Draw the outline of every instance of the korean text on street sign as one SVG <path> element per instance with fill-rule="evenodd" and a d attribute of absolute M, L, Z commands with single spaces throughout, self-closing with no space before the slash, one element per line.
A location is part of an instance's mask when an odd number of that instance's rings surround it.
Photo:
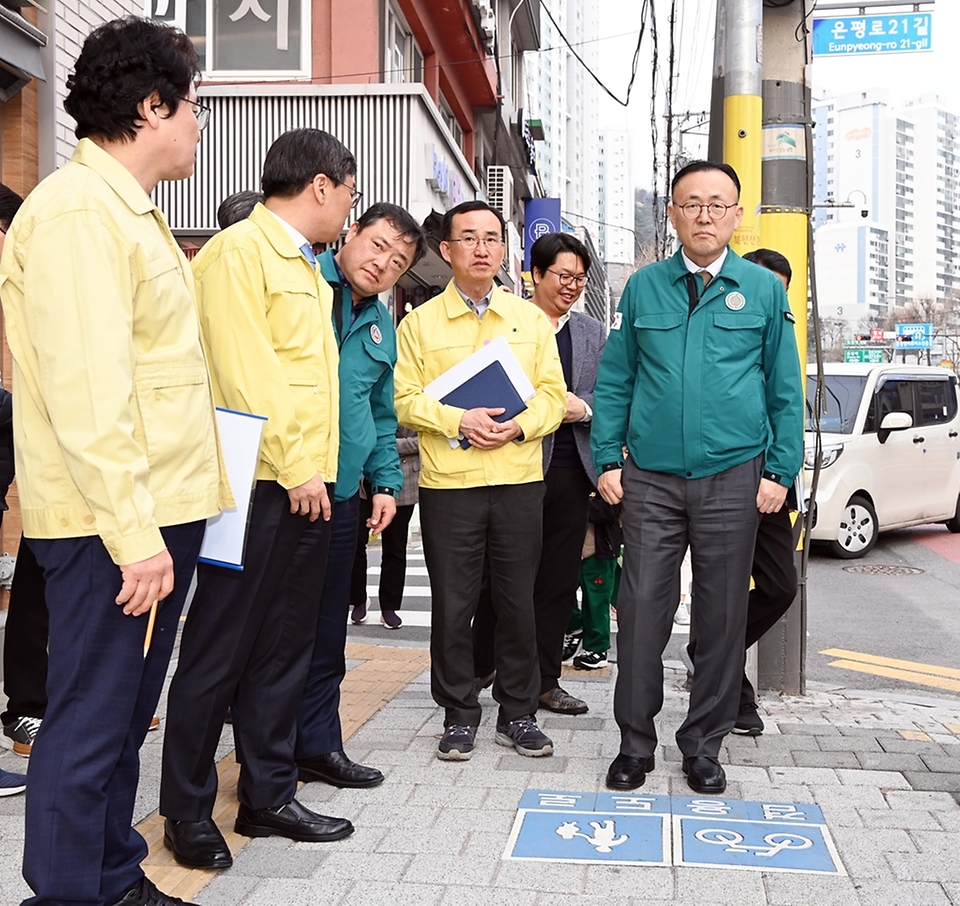
<path fill-rule="evenodd" d="M 896 325 L 896 348 L 901 349 L 930 349 L 933 344 L 933 337 L 934 331 L 932 323 L 905 323 Z"/>
<path fill-rule="evenodd" d="M 813 56 L 830 56 L 885 53 L 924 52 L 932 50 L 932 14 L 915 12 L 876 16 L 837 17 L 813 19 Z"/>

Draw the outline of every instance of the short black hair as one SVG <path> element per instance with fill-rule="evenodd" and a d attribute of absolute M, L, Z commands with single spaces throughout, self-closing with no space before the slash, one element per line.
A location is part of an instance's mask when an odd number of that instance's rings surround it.
<path fill-rule="evenodd" d="M 274 197 L 291 198 L 300 194 L 318 174 L 324 174 L 338 186 L 344 183 L 348 176 L 356 176 L 357 166 L 355 157 L 340 141 L 328 132 L 312 128 L 301 128 L 283 133 L 271 145 L 264 160 L 261 184 L 263 195 L 268 199 Z"/>
<path fill-rule="evenodd" d="M 221 229 L 225 229 L 230 226 L 249 217 L 255 206 L 265 199 L 262 193 L 250 190 L 242 190 L 229 196 L 222 201 L 217 211 L 217 220 Z"/>
<path fill-rule="evenodd" d="M 448 241 L 452 238 L 452 234 L 454 218 L 458 215 L 478 211 L 489 211 L 497 217 L 501 228 L 501 237 L 505 239 L 506 229 L 505 220 L 500 212 L 485 202 L 480 200 L 464 201 L 444 213 L 441 225 L 441 241 Z"/>
<path fill-rule="evenodd" d="M 742 255 L 743 259 L 761 266 L 777 274 L 781 274 L 786 278 L 788 287 L 792 279 L 792 269 L 788 259 L 777 251 L 765 248 L 760 248 Z"/>
<path fill-rule="evenodd" d="M 531 273 L 535 267 L 542 275 L 552 265 L 556 262 L 557 257 L 564 252 L 570 252 L 579 257 L 583 263 L 584 272 L 588 272 L 591 264 L 589 252 L 585 244 L 571 233 L 565 232 L 544 234 L 536 240 L 530 250 L 530 257 Z"/>
<path fill-rule="evenodd" d="M 0 183 L 0 228 L 5 232 L 8 230 L 13 219 L 22 204 L 24 199 L 18 194 L 4 184 Z"/>
<path fill-rule="evenodd" d="M 741 184 L 738 175 L 733 167 L 725 163 L 706 160 L 698 160 L 690 163 L 677 172 L 671 183 L 671 196 L 675 192 L 677 184 L 685 177 L 691 174 L 701 172 L 719 171 L 727 175 L 735 185 L 738 201 L 741 193 Z"/>
<path fill-rule="evenodd" d="M 407 241 L 415 244 L 414 258 L 411 262 L 411 267 L 423 258 L 427 251 L 426 238 L 422 228 L 409 212 L 400 206 L 386 202 L 378 202 L 366 209 L 356 222 L 358 234 L 368 227 L 373 225 L 381 220 L 387 220 L 401 235 Z"/>
<path fill-rule="evenodd" d="M 108 22 L 94 30 L 86 39 L 66 84 L 68 94 L 64 101 L 64 109 L 77 123 L 75 130 L 76 138 L 95 137 L 110 141 L 126 141 L 135 138 L 142 121 L 137 106 L 155 91 L 171 117 L 201 74 L 196 53 L 191 40 L 176 27 L 134 16 Z"/>

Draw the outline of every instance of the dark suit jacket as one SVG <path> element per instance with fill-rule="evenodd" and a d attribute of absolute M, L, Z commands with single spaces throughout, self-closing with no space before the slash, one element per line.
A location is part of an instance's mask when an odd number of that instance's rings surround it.
<path fill-rule="evenodd" d="M 595 318 L 572 310 L 569 325 L 571 333 L 573 393 L 593 408 L 594 390 L 600 358 L 605 344 L 606 334 L 603 324 Z M 594 487 L 597 483 L 597 476 L 590 449 L 590 422 L 580 422 L 573 425 L 577 449 L 587 475 Z M 553 450 L 554 435 L 550 434 L 543 440 L 544 472 L 549 468 Z"/>

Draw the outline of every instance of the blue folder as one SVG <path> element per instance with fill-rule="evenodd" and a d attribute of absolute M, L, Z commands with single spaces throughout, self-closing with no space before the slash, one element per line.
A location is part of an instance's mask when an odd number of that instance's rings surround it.
<path fill-rule="evenodd" d="M 441 403 L 463 409 L 484 408 L 504 408 L 504 414 L 492 416 L 493 420 L 503 423 L 528 408 L 510 380 L 500 362 L 494 361 L 441 399 Z M 470 442 L 464 438 L 459 443 L 464 450 L 470 448 Z"/>

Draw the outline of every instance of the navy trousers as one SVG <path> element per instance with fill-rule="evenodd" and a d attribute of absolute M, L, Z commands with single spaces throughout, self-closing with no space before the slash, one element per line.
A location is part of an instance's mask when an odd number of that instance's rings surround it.
<path fill-rule="evenodd" d="M 115 601 L 122 583 L 121 570 L 112 562 L 99 537 L 46 540 L 32 538 L 29 543 L 46 576 L 46 598 L 50 616 L 47 708 L 29 762 L 23 876 L 36 894 L 22 906 L 110 906 L 143 877 L 140 865 L 149 848 L 131 825 L 139 776 L 139 752 L 157 705 L 203 535 L 203 521 L 161 529 L 175 565 L 175 588 L 160 604 L 148 657 L 142 657 L 147 619 L 126 616 Z"/>
<path fill-rule="evenodd" d="M 331 534 L 328 565 L 317 621 L 315 641 L 308 675 L 297 717 L 296 759 L 300 760 L 342 750 L 343 744 L 339 714 L 340 686 L 346 671 L 345 651 L 352 573 L 358 540 L 359 498 L 358 494 L 345 501 L 335 503 L 331 524 Z"/>

